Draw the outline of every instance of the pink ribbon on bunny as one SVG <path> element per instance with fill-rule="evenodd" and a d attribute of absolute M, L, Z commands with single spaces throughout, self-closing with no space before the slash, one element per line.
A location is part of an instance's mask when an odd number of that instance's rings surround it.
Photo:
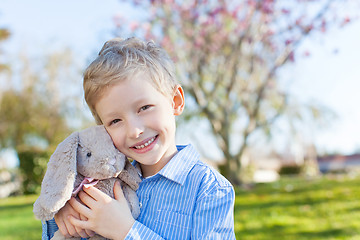
<path fill-rule="evenodd" d="M 78 192 L 82 189 L 83 186 L 87 187 L 89 186 L 93 186 L 97 184 L 99 180 L 95 180 L 94 178 L 85 177 L 78 187 L 72 192 L 72 196 L 77 196 Z"/>

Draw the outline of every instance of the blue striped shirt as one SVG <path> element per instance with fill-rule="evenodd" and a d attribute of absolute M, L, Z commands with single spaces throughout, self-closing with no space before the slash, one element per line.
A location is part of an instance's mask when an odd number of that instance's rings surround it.
<path fill-rule="evenodd" d="M 225 178 L 212 168 L 200 161 L 200 156 L 191 144 L 186 146 L 178 146 L 179 151 L 164 168 L 159 171 L 156 175 L 143 179 L 137 192 L 140 201 L 141 211 L 140 215 L 126 236 L 125 240 L 138 239 L 224 239 L 228 240 L 235 239 L 233 213 L 235 194 L 232 186 Z M 52 230 L 54 222 L 44 223 L 43 234 L 47 238 L 53 234 Z"/>

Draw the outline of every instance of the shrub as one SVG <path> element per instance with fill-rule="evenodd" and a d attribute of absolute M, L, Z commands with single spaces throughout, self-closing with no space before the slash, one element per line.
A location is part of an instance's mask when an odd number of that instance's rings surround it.
<path fill-rule="evenodd" d="M 279 173 L 281 175 L 297 175 L 301 173 L 301 166 L 295 165 L 284 165 L 280 168 Z"/>
<path fill-rule="evenodd" d="M 18 150 L 18 155 L 20 163 L 19 167 L 22 180 L 22 190 L 24 194 L 29 194 L 38 193 L 40 190 L 41 183 L 46 170 L 48 160 L 51 154 L 47 151 L 36 148 L 26 148 Z"/>

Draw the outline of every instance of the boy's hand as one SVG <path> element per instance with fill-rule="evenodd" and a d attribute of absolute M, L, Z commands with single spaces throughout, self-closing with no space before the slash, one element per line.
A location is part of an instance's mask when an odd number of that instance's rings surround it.
<path fill-rule="evenodd" d="M 83 205 L 73 197 L 69 202 L 74 209 L 85 217 L 88 220 L 80 220 L 74 217 L 70 217 L 69 219 L 72 224 L 78 228 L 83 229 L 90 229 L 106 238 L 115 239 L 124 239 L 127 233 L 128 233 L 135 221 L 131 214 L 128 204 L 124 196 L 119 182 L 116 182 L 114 186 L 114 191 L 115 199 L 112 198 L 96 188 L 91 186 L 89 187 L 84 187 L 84 192 L 79 192 L 79 199 L 86 205 Z"/>
<path fill-rule="evenodd" d="M 72 216 L 78 219 L 85 220 L 87 219 L 82 215 L 81 215 L 67 202 L 64 207 L 60 209 L 58 213 L 55 216 L 55 221 L 58 226 L 61 233 L 61 234 L 67 238 L 76 237 L 80 237 L 87 238 L 92 236 L 95 234 L 92 231 L 79 228 L 71 224 L 69 220 L 69 216 Z"/>

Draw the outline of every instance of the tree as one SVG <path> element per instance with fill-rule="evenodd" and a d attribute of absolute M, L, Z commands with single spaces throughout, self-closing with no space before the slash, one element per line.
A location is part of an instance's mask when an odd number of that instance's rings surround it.
<path fill-rule="evenodd" d="M 118 17 L 117 32 L 120 36 L 129 31 L 136 35 L 149 39 L 154 39 L 166 49 L 176 63 L 178 75 L 191 102 L 189 116 L 202 116 L 208 120 L 214 135 L 226 161 L 221 171 L 234 185 L 242 183 L 239 174 L 241 167 L 241 159 L 249 143 L 250 136 L 259 130 L 269 135 L 272 126 L 280 116 L 284 115 L 290 107 L 290 96 L 279 84 L 277 74 L 282 67 L 295 60 L 295 53 L 302 41 L 312 34 L 326 31 L 329 25 L 337 23 L 344 24 L 350 22 L 350 16 L 340 18 L 336 16 L 336 4 L 342 4 L 346 1 L 326 0 L 321 1 L 305 0 L 287 1 L 259 0 L 227 1 L 187 0 L 189 1 L 164 0 L 140 1 L 132 0 L 136 7 L 144 12 L 145 17 L 143 21 L 124 24 L 125 19 Z M 125 29 L 126 24 L 131 28 Z"/>
<path fill-rule="evenodd" d="M 24 193 L 35 193 L 39 189 L 46 167 L 49 157 L 59 143 L 73 131 L 70 117 L 83 116 L 77 107 L 76 102 L 81 102 L 80 98 L 81 94 L 73 93 L 74 97 L 69 94 L 74 91 L 70 86 L 76 72 L 73 71 L 74 66 L 71 60 L 71 52 L 66 51 L 59 53 L 54 53 L 38 62 L 25 56 L 19 58 L 20 70 L 17 74 L 9 75 L 8 86 L 5 86 L 0 93 L 0 150 L 4 148 L 12 148 L 17 152 L 20 162 L 20 171 L 22 176 Z"/>
<path fill-rule="evenodd" d="M 51 103 L 39 97 L 34 91 L 34 87 L 29 85 L 29 87 L 19 92 L 13 89 L 3 92 L 0 107 L 1 114 L 0 119 L 0 143 L 2 148 L 13 148 L 18 151 L 21 147 L 36 145 L 40 142 L 45 143 L 45 147 L 51 146 L 67 133 L 69 130 L 64 118 L 56 107 L 51 106 Z"/>
<path fill-rule="evenodd" d="M 7 29 L 3 28 L 0 28 L 0 42 L 4 41 L 8 39 L 10 35 L 10 33 Z M 4 63 L 0 63 L 0 72 L 6 69 L 7 69 L 7 65 Z"/>
<path fill-rule="evenodd" d="M 69 107 L 63 99 L 69 96 L 61 96 L 63 91 L 61 89 L 69 91 L 69 85 L 66 90 L 60 83 L 67 83 L 69 76 L 62 76 L 70 67 L 71 63 L 66 59 L 69 54 L 66 50 L 63 54 L 53 54 L 46 58 L 40 66 L 40 70 L 36 70 L 36 63 L 31 61 L 25 56 L 19 57 L 21 64 L 18 76 L 11 76 L 13 81 L 7 81 L 13 84 L 9 86 L 1 92 L 0 105 L 0 140 L 0 147 L 4 148 L 8 147 L 17 150 L 22 147 L 27 146 L 37 146 L 41 145 L 46 148 L 56 146 L 71 130 L 66 117 Z M 20 78 L 20 83 L 14 84 L 16 78 Z"/>

